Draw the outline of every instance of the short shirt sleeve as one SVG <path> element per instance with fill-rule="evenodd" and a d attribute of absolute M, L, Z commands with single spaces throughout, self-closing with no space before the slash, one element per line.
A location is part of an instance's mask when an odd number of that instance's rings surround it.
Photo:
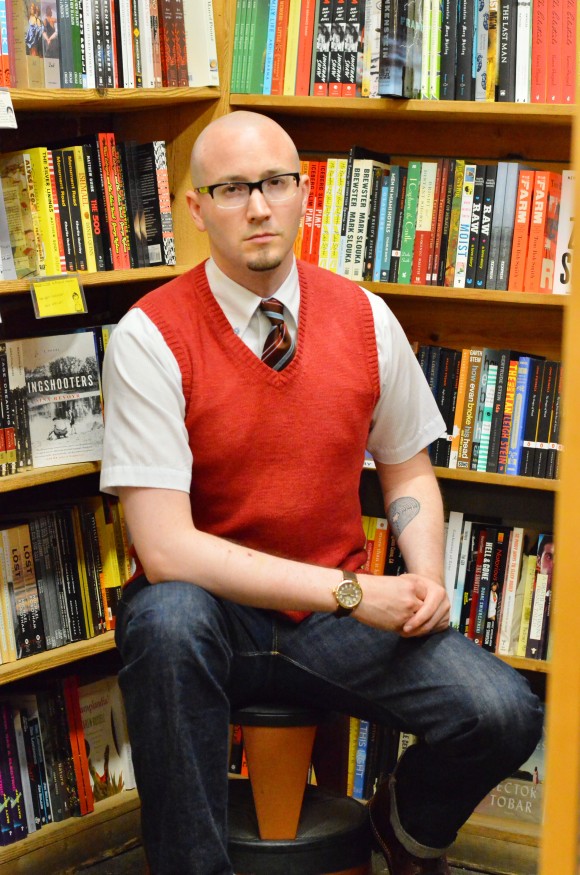
<path fill-rule="evenodd" d="M 112 333 L 105 355 L 103 371 L 103 385 L 105 404 L 105 431 L 101 477 L 101 490 L 115 495 L 120 486 L 140 486 L 171 489 L 189 492 L 191 483 L 192 457 L 184 422 L 185 408 L 180 371 L 174 356 L 158 329 L 140 309 L 133 309 L 124 316 Z"/>
<path fill-rule="evenodd" d="M 445 433 L 445 424 L 426 379 L 407 338 L 400 324 L 383 300 L 378 296 L 369 293 L 375 324 L 379 362 L 381 393 L 374 412 L 367 448 L 375 460 L 387 464 L 397 464 L 406 461 Z"/>

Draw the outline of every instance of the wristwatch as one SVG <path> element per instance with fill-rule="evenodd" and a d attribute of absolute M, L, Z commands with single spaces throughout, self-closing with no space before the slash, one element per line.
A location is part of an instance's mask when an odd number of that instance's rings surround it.
<path fill-rule="evenodd" d="M 354 609 L 358 606 L 362 599 L 363 595 L 362 589 L 354 572 L 347 571 L 343 571 L 343 580 L 334 588 L 333 593 L 336 599 L 338 606 L 333 615 L 338 618 L 350 615 Z"/>

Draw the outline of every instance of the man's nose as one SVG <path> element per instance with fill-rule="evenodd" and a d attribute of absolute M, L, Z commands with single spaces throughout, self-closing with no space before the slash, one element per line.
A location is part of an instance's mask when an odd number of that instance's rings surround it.
<path fill-rule="evenodd" d="M 256 186 L 250 193 L 248 203 L 248 213 L 255 215 L 262 215 L 270 213 L 270 207 L 264 195 Z"/>

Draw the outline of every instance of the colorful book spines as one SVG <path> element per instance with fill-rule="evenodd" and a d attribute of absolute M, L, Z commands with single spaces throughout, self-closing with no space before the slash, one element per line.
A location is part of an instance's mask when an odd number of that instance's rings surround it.
<path fill-rule="evenodd" d="M 408 166 L 385 163 L 380 174 L 376 164 L 362 164 L 362 159 L 316 158 L 305 162 L 310 179 L 310 199 L 294 250 L 299 257 L 356 280 L 422 285 L 443 285 L 449 288 L 499 289 L 543 293 L 568 291 L 569 271 L 574 172 L 533 170 L 513 162 L 501 162 L 497 165 L 472 165 L 460 159 L 442 159 L 437 162 L 409 162 Z M 332 216 L 331 205 L 342 209 L 339 244 L 335 236 L 339 216 Z"/>
<path fill-rule="evenodd" d="M 278 57 L 284 56 L 284 71 L 274 92 L 232 76 L 233 92 L 342 97 L 396 97 L 428 99 L 535 102 L 549 104 L 569 104 L 574 102 L 576 61 L 575 32 L 577 12 L 575 0 L 539 0 L 520 4 L 524 12 L 518 14 L 516 0 L 487 0 L 476 7 L 466 2 L 438 4 L 429 0 L 408 4 L 405 21 L 400 21 L 393 6 L 376 7 L 362 0 L 278 0 L 279 7 L 286 6 L 281 15 L 288 16 L 288 7 L 294 7 L 285 31 L 278 35 Z M 249 45 L 245 37 L 251 0 L 242 0 L 237 4 L 233 54 L 233 71 L 243 66 Z M 250 49 L 261 59 L 266 44 L 262 38 Z M 422 32 L 422 39 L 417 43 L 416 32 Z"/>

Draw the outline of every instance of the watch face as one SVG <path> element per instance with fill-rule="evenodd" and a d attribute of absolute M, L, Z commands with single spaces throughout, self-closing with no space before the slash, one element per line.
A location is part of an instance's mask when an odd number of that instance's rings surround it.
<path fill-rule="evenodd" d="M 359 584 L 351 581 L 343 581 L 337 589 L 336 594 L 337 600 L 340 605 L 345 608 L 353 608 L 357 606 L 361 599 L 361 589 Z"/>

